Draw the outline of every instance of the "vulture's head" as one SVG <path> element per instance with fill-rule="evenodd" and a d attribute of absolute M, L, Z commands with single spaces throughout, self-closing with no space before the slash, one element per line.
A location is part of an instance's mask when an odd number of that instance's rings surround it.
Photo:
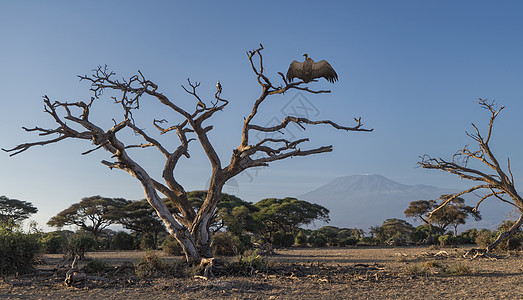
<path fill-rule="evenodd" d="M 307 60 L 309 58 L 307 53 L 306 53 L 302 55 L 306 58 L 304 59 Z"/>

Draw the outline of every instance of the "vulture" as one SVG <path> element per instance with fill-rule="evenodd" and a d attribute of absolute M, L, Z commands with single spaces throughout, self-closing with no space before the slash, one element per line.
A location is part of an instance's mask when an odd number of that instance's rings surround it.
<path fill-rule="evenodd" d="M 222 90 L 222 87 L 220 81 L 218 81 L 216 85 L 217 90 L 218 94 L 221 94 Z"/>
<path fill-rule="evenodd" d="M 323 77 L 328 81 L 332 83 L 338 80 L 337 74 L 330 64 L 326 61 L 322 60 L 318 62 L 314 62 L 311 58 L 308 57 L 308 54 L 304 54 L 305 58 L 305 62 L 301 63 L 295 60 L 291 63 L 287 72 L 286 79 L 290 82 L 292 82 L 293 78 L 298 78 L 302 80 L 306 83 L 310 82 L 315 79 Z"/>

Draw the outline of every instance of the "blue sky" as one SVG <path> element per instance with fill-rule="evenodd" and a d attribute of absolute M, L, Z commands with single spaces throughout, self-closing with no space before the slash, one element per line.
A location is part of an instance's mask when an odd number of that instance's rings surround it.
<path fill-rule="evenodd" d="M 326 4 L 310 1 L 218 2 L 154 1 L 144 6 L 144 1 L 1 1 L 0 6 L 0 45 L 1 139 L 3 149 L 39 138 L 23 131 L 22 126 L 53 127 L 53 122 L 43 111 L 42 95 L 47 95 L 54 100 L 73 101 L 90 99 L 88 83 L 79 81 L 76 75 L 87 74 L 96 66 L 106 64 L 121 77 L 131 77 L 138 69 L 159 85 L 162 92 L 184 107 L 193 107 L 194 102 L 180 87 L 188 78 L 201 83 L 200 94 L 209 100 L 219 79 L 223 86 L 223 96 L 230 100 L 229 107 L 215 117 L 212 139 L 225 163 L 240 141 L 240 126 L 260 92 L 245 53 L 262 43 L 266 74 L 278 82 L 277 72 L 285 72 L 293 59 L 301 60 L 306 52 L 315 60 L 327 59 L 339 74 L 339 81 L 333 84 L 322 81 L 309 85 L 317 89 L 332 89 L 332 94 L 301 94 L 314 108 L 314 117 L 351 125 L 352 118 L 361 116 L 366 127 L 375 129 L 373 133 L 345 133 L 325 127 L 308 128 L 306 132 L 293 128 L 295 136 L 311 138 L 310 147 L 333 144 L 334 152 L 287 160 L 237 177 L 238 195 L 245 200 L 254 202 L 267 197 L 295 196 L 316 188 L 339 176 L 355 174 L 381 174 L 404 184 L 425 184 L 448 188 L 464 188 L 468 184 L 448 174 L 416 168 L 418 156 L 426 153 L 447 158 L 470 141 L 465 134 L 473 121 L 484 129 L 488 115 L 473 102 L 479 97 L 495 100 L 506 107 L 495 127 L 493 147 L 501 162 L 510 156 L 514 175 L 519 182 L 523 181 L 523 158 L 518 150 L 522 148 L 523 74 L 523 4 L 518 1 L 336 1 Z M 91 145 L 78 141 L 66 141 L 61 143 L 32 149 L 16 157 L 0 154 L 1 177 L 0 195 L 32 202 L 41 211 L 34 217 L 43 228 L 49 218 L 83 197 L 95 195 L 141 199 L 144 193 L 136 180 L 122 171 L 110 170 L 98 162 L 109 157 L 103 152 L 80 156 Z M 204 188 L 210 166 L 195 143 L 190 149 L 192 158 L 181 163 L 176 175 L 188 190 Z M 282 118 L 282 109 L 298 94 L 292 92 L 268 100 L 257 120 L 261 125 Z M 150 166 L 151 174 L 158 177 L 162 164 L 160 157 L 150 151 L 138 157 Z M 173 117 L 169 112 L 152 105 L 143 109 L 144 117 Z M 101 109 L 96 112 L 102 122 L 110 122 L 112 115 Z"/>

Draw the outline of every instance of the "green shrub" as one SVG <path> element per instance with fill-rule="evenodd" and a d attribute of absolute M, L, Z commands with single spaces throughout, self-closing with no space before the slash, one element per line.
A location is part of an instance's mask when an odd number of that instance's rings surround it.
<path fill-rule="evenodd" d="M 428 238 L 430 234 L 430 230 L 429 226 L 425 225 L 422 225 L 418 226 L 412 231 L 410 235 L 410 239 L 415 243 L 417 244 L 421 244 L 426 243 Z"/>
<path fill-rule="evenodd" d="M 108 265 L 104 262 L 100 260 L 96 259 L 91 259 L 93 260 L 89 260 L 86 265 L 86 269 L 87 273 L 99 273 L 103 271 L 108 268 Z"/>
<path fill-rule="evenodd" d="M 8 275 L 18 273 L 24 273 L 30 270 L 40 249 L 40 244 L 36 235 L 29 234 L 25 234 L 17 230 L 13 231 L 5 228 L 0 228 L 0 275 Z"/>
<path fill-rule="evenodd" d="M 485 248 L 495 241 L 498 236 L 503 232 L 508 229 L 505 224 L 501 224 L 495 232 L 491 232 L 490 230 L 482 229 L 476 237 L 475 241 L 478 246 L 482 248 Z M 523 239 L 523 234 L 517 232 L 511 236 L 505 238 L 501 242 L 495 249 L 500 251 L 515 250 L 521 248 Z"/>
<path fill-rule="evenodd" d="M 353 237 L 345 238 L 340 238 L 338 242 L 339 246 L 356 245 L 358 243 L 359 239 L 355 237 L 351 236 Z"/>
<path fill-rule="evenodd" d="M 145 255 L 140 258 L 135 270 L 136 275 L 140 277 L 150 277 L 157 276 L 166 271 L 167 265 L 162 258 L 161 258 L 153 251 L 148 251 Z"/>
<path fill-rule="evenodd" d="M 327 243 L 327 239 L 322 235 L 311 235 L 309 238 L 309 243 L 314 247 L 325 247 Z"/>
<path fill-rule="evenodd" d="M 376 245 L 378 244 L 378 240 L 373 237 L 365 236 L 360 238 L 358 243 L 356 244 L 361 245 L 369 246 L 372 245 Z"/>
<path fill-rule="evenodd" d="M 272 239 L 272 245 L 275 247 L 280 248 L 284 248 L 291 247 L 294 243 L 295 239 L 293 234 L 278 231 L 273 234 Z"/>
<path fill-rule="evenodd" d="M 299 247 L 303 247 L 307 245 L 307 239 L 308 239 L 307 235 L 305 231 L 301 231 L 296 235 L 295 239 L 294 244 Z"/>
<path fill-rule="evenodd" d="M 72 236 L 68 242 L 66 249 L 66 254 L 73 258 L 78 255 L 80 259 L 84 259 L 86 252 L 94 250 L 96 246 L 96 242 L 93 237 L 87 234 L 79 232 L 81 233 L 76 233 Z"/>
<path fill-rule="evenodd" d="M 144 236 L 143 234 L 140 244 L 140 249 L 143 250 L 155 250 L 157 246 L 155 242 L 154 237 L 150 234 L 145 234 Z"/>
<path fill-rule="evenodd" d="M 440 244 L 440 246 L 444 247 L 445 246 L 456 245 L 456 241 L 457 239 L 453 235 L 447 234 L 448 235 L 443 235 L 439 236 L 438 240 Z"/>
<path fill-rule="evenodd" d="M 483 230 L 479 231 L 475 238 L 475 242 L 478 246 L 482 248 L 486 248 L 489 245 L 494 241 L 494 237 L 491 231 L 486 229 L 481 229 Z"/>
<path fill-rule="evenodd" d="M 516 250 L 521 248 L 523 241 L 523 234 L 520 228 L 510 236 L 505 238 L 501 242 L 496 248 L 496 249 L 504 251 L 512 250 Z M 499 225 L 497 229 L 493 234 L 493 241 L 502 233 L 509 230 L 515 222 L 513 221 L 504 221 Z"/>
<path fill-rule="evenodd" d="M 43 249 L 46 253 L 50 253 L 54 254 L 59 253 L 63 253 L 67 246 L 67 241 L 66 237 L 58 232 L 50 232 L 45 234 L 40 238 L 40 239 Z"/>
<path fill-rule="evenodd" d="M 458 235 L 458 243 L 461 244 L 474 244 L 475 242 L 475 240 L 479 232 L 477 229 L 473 228 L 465 231 Z"/>
<path fill-rule="evenodd" d="M 246 256 L 240 259 L 242 265 L 243 265 L 248 268 L 252 268 L 252 270 L 256 270 L 262 272 L 267 270 L 267 263 L 260 254 L 256 251 L 253 251 Z"/>
<path fill-rule="evenodd" d="M 227 232 L 216 232 L 213 236 L 212 246 L 214 251 L 214 255 L 231 256 L 238 255 L 243 253 L 246 249 L 245 245 L 242 242 L 239 237 L 233 235 Z"/>
<path fill-rule="evenodd" d="M 267 271 L 270 267 L 269 261 L 267 261 L 260 255 L 258 250 L 253 251 L 249 250 L 245 252 L 245 255 L 237 256 L 232 259 L 223 261 L 223 265 L 222 269 L 228 274 L 234 274 L 247 276 L 251 276 L 259 272 L 263 272 Z M 203 270 L 200 268 L 195 270 L 201 274 Z M 194 269 L 191 274 L 186 272 L 187 276 L 195 273 Z"/>
<path fill-rule="evenodd" d="M 130 250 L 134 249 L 134 240 L 132 236 L 128 233 L 123 231 L 120 231 L 116 233 L 112 239 L 111 244 L 111 248 L 117 250 Z"/>
<path fill-rule="evenodd" d="M 165 254 L 170 255 L 174 255 L 178 256 L 180 255 L 184 255 L 182 247 L 180 244 L 173 236 L 170 235 L 166 237 L 161 246 Z"/>

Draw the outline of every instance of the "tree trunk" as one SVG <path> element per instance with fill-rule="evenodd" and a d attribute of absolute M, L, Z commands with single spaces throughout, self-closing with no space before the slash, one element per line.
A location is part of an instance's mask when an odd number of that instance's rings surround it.
<path fill-rule="evenodd" d="M 523 224 L 523 213 L 522 213 L 519 218 L 513 225 L 510 229 L 500 234 L 494 242 L 488 246 L 487 245 L 486 252 L 488 253 L 490 252 L 501 243 L 502 240 L 508 237 L 517 231 Z"/>

